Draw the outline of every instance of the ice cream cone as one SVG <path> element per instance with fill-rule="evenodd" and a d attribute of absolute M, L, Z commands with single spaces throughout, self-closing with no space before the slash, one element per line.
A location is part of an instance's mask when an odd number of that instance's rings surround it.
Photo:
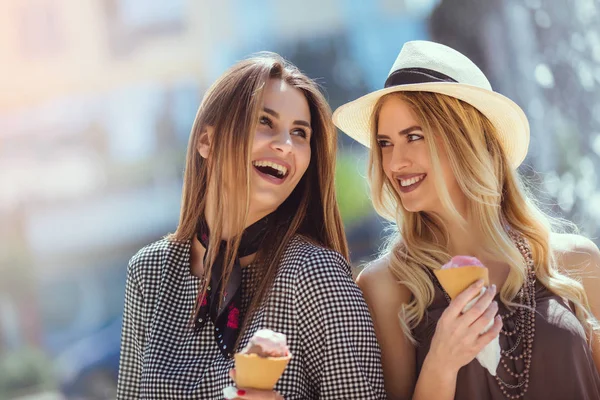
<path fill-rule="evenodd" d="M 480 279 L 484 279 L 484 286 L 489 286 L 489 280 L 488 269 L 477 266 L 460 266 L 462 267 L 455 268 L 441 269 L 434 271 L 436 277 L 451 299 L 453 299 L 472 284 Z"/>
<path fill-rule="evenodd" d="M 236 353 L 234 357 L 235 361 L 235 368 L 236 386 L 243 388 L 248 388 L 266 390 L 272 390 L 284 371 L 291 358 L 291 354 L 285 357 L 261 357 L 255 354 Z"/>

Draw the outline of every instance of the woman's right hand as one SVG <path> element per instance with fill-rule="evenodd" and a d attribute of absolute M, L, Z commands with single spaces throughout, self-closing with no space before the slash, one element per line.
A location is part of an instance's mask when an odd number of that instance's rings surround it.
<path fill-rule="evenodd" d="M 245 389 L 236 388 L 235 386 L 230 386 L 224 389 L 224 393 L 225 399 L 233 399 L 262 400 L 284 400 L 284 398 L 275 391 L 267 390 Z M 229 374 L 230 378 L 235 382 L 235 369 L 230 369 Z"/>
<path fill-rule="evenodd" d="M 470 301 L 479 294 L 484 282 L 480 280 L 466 289 L 454 299 L 450 303 L 439 319 L 426 360 L 431 366 L 435 365 L 437 369 L 442 368 L 448 373 L 457 374 L 459 369 L 473 360 L 479 352 L 499 334 L 502 327 L 501 316 L 497 315 L 498 305 L 493 299 L 496 293 L 496 288 L 493 284 L 477 301 L 473 307 L 463 314 L 463 310 Z M 485 334 L 481 334 L 493 319 L 494 323 Z"/>

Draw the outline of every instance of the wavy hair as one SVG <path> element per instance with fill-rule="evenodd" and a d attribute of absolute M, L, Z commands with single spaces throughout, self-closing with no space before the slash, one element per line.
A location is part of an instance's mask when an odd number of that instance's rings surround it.
<path fill-rule="evenodd" d="M 501 300 L 509 306 L 519 306 L 514 300 L 526 277 L 525 260 L 508 234 L 509 229 L 524 237 L 531 247 L 537 279 L 553 292 L 569 301 L 574 307 L 575 314 L 584 327 L 590 339 L 592 331 L 599 329 L 598 321 L 593 316 L 582 284 L 558 268 L 550 241 L 552 231 L 565 227 L 564 221 L 546 215 L 535 202 L 523 184 L 517 171 L 511 168 L 492 123 L 473 106 L 450 96 L 427 92 L 395 92 L 380 98 L 372 113 L 371 154 L 369 164 L 369 177 L 374 207 L 381 216 L 396 223 L 396 231 L 389 236 L 383 256 L 388 258 L 391 271 L 400 283 L 410 290 L 413 299 L 400 310 L 401 325 L 407 337 L 414 342 L 412 331 L 421 321 L 434 296 L 434 288 L 429 272 L 438 269 L 451 258 L 447 248 L 449 241 L 448 232 L 442 220 L 432 213 L 406 211 L 402 206 L 400 197 L 385 175 L 382 166 L 382 154 L 375 138 L 380 111 L 385 101 L 392 96 L 399 98 L 408 105 L 424 131 L 432 140 L 426 140 L 431 157 L 436 187 L 443 207 L 460 224 L 465 225 L 466 221 L 453 205 L 449 192 L 443 180 L 438 146 L 444 146 L 453 173 L 467 200 L 468 218 L 476 223 L 483 235 L 483 250 L 497 259 L 508 263 L 510 271 L 505 284 L 500 292 Z"/>

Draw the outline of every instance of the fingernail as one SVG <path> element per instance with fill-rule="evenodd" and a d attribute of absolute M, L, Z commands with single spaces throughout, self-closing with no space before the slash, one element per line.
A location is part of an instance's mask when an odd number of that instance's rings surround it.
<path fill-rule="evenodd" d="M 237 396 L 244 396 L 246 393 L 246 391 L 244 390 L 238 390 L 237 392 Z"/>
<path fill-rule="evenodd" d="M 492 290 L 495 291 L 496 291 L 496 285 L 494 284 L 492 284 Z"/>
<path fill-rule="evenodd" d="M 493 305 L 497 307 L 498 305 L 497 301 L 495 301 L 494 300 Z"/>
<path fill-rule="evenodd" d="M 483 279 L 479 279 L 478 281 L 477 279 L 476 285 L 479 286 L 483 285 L 484 281 Z"/>

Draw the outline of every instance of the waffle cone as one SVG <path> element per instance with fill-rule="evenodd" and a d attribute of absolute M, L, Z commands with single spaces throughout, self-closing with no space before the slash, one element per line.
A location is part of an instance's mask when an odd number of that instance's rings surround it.
<path fill-rule="evenodd" d="M 463 266 L 454 268 L 440 269 L 433 272 L 444 289 L 452 300 L 463 291 L 478 280 L 483 278 L 485 286 L 489 286 L 488 268 L 477 266 Z"/>
<path fill-rule="evenodd" d="M 250 354 L 236 353 L 234 357 L 235 363 L 235 368 L 236 386 L 243 388 L 248 388 L 266 390 L 272 390 L 285 369 L 291 358 L 291 354 L 285 357 L 261 357 L 255 354 Z"/>

